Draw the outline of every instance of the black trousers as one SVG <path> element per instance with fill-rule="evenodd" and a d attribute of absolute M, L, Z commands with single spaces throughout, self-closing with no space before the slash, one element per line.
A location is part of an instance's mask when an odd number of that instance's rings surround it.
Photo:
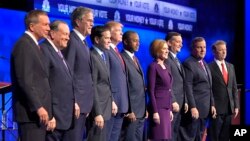
<path fill-rule="evenodd" d="M 20 141 L 45 141 L 46 131 L 46 130 L 45 126 L 42 126 L 37 123 L 33 122 L 19 122 L 17 123 L 18 125 L 18 132 Z"/>
<path fill-rule="evenodd" d="M 230 135 L 230 127 L 231 123 L 232 115 L 224 114 L 219 114 L 221 115 L 217 115 L 216 119 L 211 119 L 210 124 L 210 126 L 208 130 L 208 136 L 210 140 L 211 141 L 229 141 Z"/>

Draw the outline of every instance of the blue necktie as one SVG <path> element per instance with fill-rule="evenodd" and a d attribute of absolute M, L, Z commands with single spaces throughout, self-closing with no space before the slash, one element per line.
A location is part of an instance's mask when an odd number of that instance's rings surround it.
<path fill-rule="evenodd" d="M 106 58 L 104 53 L 101 54 L 102 59 L 106 65 Z"/>

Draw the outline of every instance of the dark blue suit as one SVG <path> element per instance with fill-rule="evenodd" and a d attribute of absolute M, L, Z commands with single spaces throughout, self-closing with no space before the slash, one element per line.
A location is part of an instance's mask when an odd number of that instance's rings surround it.
<path fill-rule="evenodd" d="M 51 87 L 52 109 L 52 116 L 55 118 L 56 122 L 56 126 L 55 130 L 51 133 L 47 133 L 47 139 L 49 140 L 57 135 L 55 135 L 55 131 L 56 133 L 61 134 L 61 138 L 71 126 L 72 125 L 73 113 L 74 100 L 73 85 L 73 81 L 70 70 L 65 66 L 62 59 L 58 54 L 51 44 L 46 40 L 40 45 L 45 57 L 46 71 L 48 72 L 49 76 L 49 82 Z"/>
<path fill-rule="evenodd" d="M 94 92 L 93 87 L 93 83 L 91 75 L 90 58 L 89 49 L 83 42 L 77 34 L 73 31 L 70 34 L 70 39 L 68 43 L 68 47 L 64 51 L 65 57 L 68 63 L 71 70 L 73 70 L 73 76 L 74 92 L 76 100 L 76 103 L 79 105 L 80 109 L 80 118 L 76 120 L 74 127 L 74 130 L 72 136 L 72 140 L 82 140 L 83 136 L 82 136 L 84 131 L 86 118 L 86 114 L 90 112 L 92 108 L 93 102 L 93 98 Z"/>
<path fill-rule="evenodd" d="M 116 53 L 112 47 L 109 48 L 111 49 L 107 52 L 109 57 L 110 71 L 111 87 L 112 95 L 116 104 L 118 108 L 118 112 L 116 116 L 111 118 L 107 123 L 107 139 L 111 141 L 117 141 L 119 137 L 123 119 L 124 114 L 128 112 L 128 108 L 129 104 L 128 99 L 128 88 L 126 74 L 125 69 L 119 57 Z"/>
<path fill-rule="evenodd" d="M 19 133 L 21 140 L 30 140 L 45 141 L 45 132 L 46 134 L 45 128 L 41 128 L 40 123 L 39 116 L 38 118 L 37 112 L 38 108 L 43 107 L 48 113 L 50 119 L 52 118 L 51 113 L 51 99 L 49 82 L 48 77 L 49 77 L 45 70 L 43 60 L 43 56 L 39 48 L 34 41 L 29 35 L 25 33 L 16 43 L 11 54 L 11 77 L 13 89 L 13 100 L 12 105 L 13 103 L 14 120 L 18 122 L 19 129 Z M 24 130 L 27 134 L 21 134 Z M 29 129 L 26 128 L 29 127 Z"/>
<path fill-rule="evenodd" d="M 186 75 L 185 79 L 186 83 L 186 92 L 189 106 L 190 110 L 192 108 L 197 108 L 197 109 L 199 113 L 199 118 L 197 119 L 192 119 L 191 114 L 189 109 L 188 113 L 183 116 L 182 125 L 181 129 L 183 133 L 181 136 L 181 140 L 186 141 L 198 140 L 197 141 L 201 140 L 201 136 L 205 128 L 206 119 L 209 115 L 210 109 L 211 111 L 211 106 L 214 106 L 214 101 L 212 91 L 212 79 L 210 70 L 205 62 L 203 60 L 206 71 L 206 73 L 199 63 L 199 60 L 192 56 L 185 60 L 183 64 L 185 71 Z"/>

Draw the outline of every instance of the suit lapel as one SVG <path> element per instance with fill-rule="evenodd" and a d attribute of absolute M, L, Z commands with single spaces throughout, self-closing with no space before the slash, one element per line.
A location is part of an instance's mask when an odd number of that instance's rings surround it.
<path fill-rule="evenodd" d="M 69 66 L 66 61 L 65 59 L 65 62 L 68 68 L 67 69 L 62 59 L 55 50 L 50 43 L 46 40 L 45 43 L 52 55 L 55 60 L 56 58 L 56 62 L 59 62 L 60 67 L 65 71 L 68 76 L 69 74 L 69 77 L 71 77 L 71 73 L 69 67 Z"/>
<path fill-rule="evenodd" d="M 115 50 L 111 47 L 110 46 L 110 50 L 112 54 L 116 57 L 116 60 L 120 65 L 123 70 L 124 74 L 125 72 L 125 71 L 120 58 L 119 57 L 116 53 Z"/>
<path fill-rule="evenodd" d="M 211 72 L 206 62 L 204 61 L 203 61 L 207 74 L 207 76 L 210 86 L 212 86 L 212 79 Z"/>
<path fill-rule="evenodd" d="M 184 70 L 180 62 L 180 70 L 177 63 L 174 57 L 170 52 L 169 55 L 169 56 L 172 61 L 175 65 L 178 70 L 183 78 L 184 78 L 184 74 L 183 70 Z"/>
<path fill-rule="evenodd" d="M 230 67 L 229 62 L 228 64 L 225 60 L 226 67 L 228 72 L 228 85 L 231 77 L 232 78 L 231 76 L 230 78 L 230 74 L 234 73 L 232 72 L 232 68 Z"/>
<path fill-rule="evenodd" d="M 226 86 L 226 83 L 224 81 L 222 72 L 221 71 L 218 65 L 214 60 L 212 66 L 212 67 L 216 73 L 216 75 L 218 75 L 222 82 L 224 82 L 225 84 Z M 229 72 L 228 66 L 227 63 L 226 66 Z"/>
<path fill-rule="evenodd" d="M 107 64 L 105 64 L 105 63 L 98 52 L 93 48 L 93 52 L 96 57 L 97 57 L 99 62 L 100 62 L 102 66 L 108 74 L 109 76 L 109 70 Z M 108 62 L 107 60 L 106 62 Z M 108 63 L 108 65 L 109 65 L 109 64 Z"/>
<path fill-rule="evenodd" d="M 29 35 L 25 34 L 27 39 L 27 41 L 28 39 L 31 44 L 31 49 L 33 49 L 38 59 L 38 61 L 40 64 L 40 65 L 44 72 L 46 72 L 45 69 L 45 68 L 44 64 L 42 60 L 44 56 L 43 55 L 41 51 L 38 46 Z"/>

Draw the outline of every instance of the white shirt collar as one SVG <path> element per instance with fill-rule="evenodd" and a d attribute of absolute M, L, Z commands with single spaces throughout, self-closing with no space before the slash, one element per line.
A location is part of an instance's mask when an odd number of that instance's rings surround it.
<path fill-rule="evenodd" d="M 103 56 L 101 55 L 105 52 L 102 51 L 97 47 L 93 45 L 93 48 L 97 51 L 100 56 Z"/>
<path fill-rule="evenodd" d="M 34 35 L 30 32 L 29 31 L 25 31 L 25 33 L 29 35 L 33 40 L 36 44 L 37 46 L 38 44 L 38 42 Z"/>
<path fill-rule="evenodd" d="M 129 50 L 124 49 L 124 50 L 133 60 L 134 55 L 135 54 L 128 51 Z"/>
<path fill-rule="evenodd" d="M 73 29 L 73 30 L 82 41 L 85 40 L 86 37 L 81 34 L 77 29 Z"/>
<path fill-rule="evenodd" d="M 48 41 L 52 46 L 56 52 L 59 52 L 59 50 L 50 39 L 47 38 Z"/>
<path fill-rule="evenodd" d="M 225 69 L 227 72 L 227 66 L 226 68 L 225 60 L 220 61 L 216 59 L 214 59 L 216 63 L 219 67 L 222 72 L 222 68 L 221 64 L 223 63 L 225 65 Z"/>
<path fill-rule="evenodd" d="M 116 47 L 113 43 L 110 43 L 110 48 L 111 46 L 114 50 Z"/>
<path fill-rule="evenodd" d="M 170 52 L 173 56 L 175 59 L 177 56 L 177 55 L 170 51 Z"/>

